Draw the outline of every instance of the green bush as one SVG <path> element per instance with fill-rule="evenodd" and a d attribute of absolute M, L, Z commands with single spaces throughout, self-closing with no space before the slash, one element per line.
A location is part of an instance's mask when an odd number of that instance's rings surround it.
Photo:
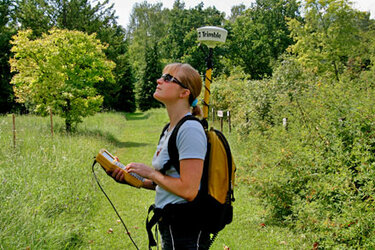
<path fill-rule="evenodd" d="M 285 223 L 299 232 L 304 233 L 319 246 L 323 248 L 341 247 L 346 248 L 370 247 L 375 245 L 375 215 L 374 211 L 375 181 L 375 105 L 373 83 L 368 75 L 371 71 L 363 74 L 362 78 L 354 80 L 343 75 L 340 82 L 309 75 L 290 58 L 283 61 L 271 79 L 259 81 L 250 81 L 238 72 L 227 79 L 220 79 L 213 93 L 216 105 L 221 104 L 232 111 L 233 122 L 241 137 L 243 148 L 242 153 L 247 155 L 247 175 L 254 181 L 249 184 L 263 201 L 267 209 L 270 221 Z M 282 117 L 288 118 L 289 124 L 287 131 L 282 125 Z"/>

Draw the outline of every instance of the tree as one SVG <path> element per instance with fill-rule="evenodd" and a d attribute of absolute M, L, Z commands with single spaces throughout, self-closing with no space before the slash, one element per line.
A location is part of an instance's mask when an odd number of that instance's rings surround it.
<path fill-rule="evenodd" d="M 166 33 L 165 28 L 167 13 L 162 8 L 162 3 L 150 4 L 146 2 L 141 3 L 136 3 L 134 6 L 131 14 L 130 23 L 127 30 L 127 39 L 129 42 L 129 59 L 132 63 L 132 67 L 134 71 L 134 76 L 136 80 L 136 96 L 138 106 L 143 110 L 146 110 L 152 107 L 159 106 L 161 105 L 154 100 L 152 95 L 155 89 L 156 78 L 160 76 L 161 71 L 160 60 L 161 62 L 158 43 Z M 150 67 L 150 65 L 158 66 L 154 68 Z M 151 58 L 151 61 L 147 61 L 147 58 Z M 151 77 L 150 75 L 154 75 L 154 71 L 156 76 Z M 153 56 L 159 56 L 157 59 Z"/>
<path fill-rule="evenodd" d="M 91 34 L 96 33 L 98 38 L 101 42 L 109 45 L 105 51 L 107 58 L 119 65 L 128 72 L 133 70 L 129 62 L 123 59 L 128 57 L 127 43 L 125 37 L 125 30 L 117 24 L 115 13 L 113 5 L 109 5 L 109 0 L 100 1 L 78 0 L 20 0 L 17 6 L 17 11 L 18 21 L 22 29 L 32 29 L 35 37 L 39 37 L 43 32 L 47 32 L 50 28 L 55 27 L 63 29 L 76 30 Z M 134 82 L 124 82 L 124 72 L 119 69 L 115 70 L 115 82 L 109 82 L 105 81 L 95 86 L 98 90 L 99 94 L 103 96 L 103 108 L 117 108 L 124 107 L 116 102 L 119 102 L 118 95 L 119 92 L 125 85 L 127 89 L 121 97 L 127 103 L 134 102 Z M 125 80 L 134 80 L 131 76 Z M 132 107 L 128 105 L 126 107 Z M 125 111 L 131 111 L 131 109 Z"/>
<path fill-rule="evenodd" d="M 289 25 L 293 39 L 296 43 L 290 46 L 289 50 L 293 53 L 297 55 L 298 61 L 307 68 L 319 75 L 325 75 L 332 79 L 339 80 L 339 75 L 344 71 L 348 58 L 357 50 L 355 49 L 359 44 L 359 26 L 357 25 L 358 17 L 357 19 L 358 11 L 352 9 L 348 0 L 330 0 L 324 1 L 310 0 L 306 2 L 305 11 L 305 17 L 303 22 L 295 19 L 290 20 Z"/>
<path fill-rule="evenodd" d="M 150 44 L 158 43 L 166 34 L 165 26 L 168 13 L 164 10 L 162 10 L 162 3 L 150 4 L 146 2 L 140 3 L 136 3 L 133 8 L 130 19 L 129 25 L 127 29 L 127 38 L 129 41 L 129 51 L 130 59 L 135 70 L 137 79 L 141 79 L 143 74 L 143 70 L 146 64 L 145 57 L 145 52 L 147 48 Z"/>
<path fill-rule="evenodd" d="M 145 53 L 145 58 L 146 64 L 143 76 L 140 84 L 138 93 L 139 93 L 138 101 L 139 107 L 143 112 L 151 108 L 155 108 L 161 106 L 160 102 L 159 102 L 153 98 L 153 94 L 156 88 L 156 80 L 159 78 L 162 71 L 161 65 L 159 61 L 158 49 L 156 41 L 152 46 L 147 46 Z"/>
<path fill-rule="evenodd" d="M 136 105 L 134 89 L 135 89 L 134 84 L 135 80 L 133 74 L 132 69 L 130 66 L 128 55 L 119 55 L 116 61 L 117 61 L 116 67 L 114 72 L 116 76 L 116 80 L 119 84 L 119 87 L 115 93 L 113 97 L 115 100 L 115 105 L 113 106 L 116 110 L 128 112 L 134 112 L 136 109 Z"/>
<path fill-rule="evenodd" d="M 203 2 L 193 8 L 185 9 L 185 5 L 178 0 L 176 0 L 172 9 L 168 11 L 168 16 L 167 31 L 161 42 L 161 55 L 169 62 L 182 61 L 190 64 L 200 72 L 205 72 L 206 68 L 206 58 L 208 54 L 207 50 L 204 54 L 199 46 L 197 39 L 197 28 L 204 26 L 222 26 L 225 19 L 225 14 L 219 11 L 214 7 L 209 7 L 205 9 Z M 215 67 L 215 73 L 220 72 L 222 67 L 220 64 L 219 60 L 213 60 L 216 62 Z M 223 55 L 219 49 L 214 54 L 215 59 L 216 59 Z"/>
<path fill-rule="evenodd" d="M 82 32 L 53 29 L 47 34 L 43 34 L 41 38 L 30 40 L 32 30 L 19 31 L 12 42 L 13 46 L 11 50 L 14 54 L 10 61 L 12 72 L 16 72 L 11 82 L 14 86 L 14 91 L 17 98 L 17 102 L 24 103 L 31 109 L 39 113 L 44 114 L 50 109 L 55 113 L 65 119 L 66 130 L 70 132 L 75 125 L 82 121 L 82 117 L 92 115 L 99 110 L 103 100 L 102 96 L 98 95 L 94 85 L 105 80 L 110 81 L 114 81 L 112 71 L 115 66 L 113 62 L 107 60 L 103 51 L 106 47 L 101 44 L 95 37 L 95 35 L 88 35 Z"/>
<path fill-rule="evenodd" d="M 229 18 L 230 23 L 231 22 L 235 22 L 236 18 L 244 14 L 245 10 L 246 10 L 246 6 L 244 4 L 240 4 L 240 5 L 233 6 L 231 9 L 231 14 Z"/>
<path fill-rule="evenodd" d="M 8 112 L 12 109 L 13 105 L 13 92 L 11 87 L 9 83 L 11 79 L 10 67 L 9 63 L 10 49 L 11 47 L 9 42 L 11 38 L 11 36 L 15 34 L 15 29 L 10 25 L 11 19 L 13 0 L 1 0 L 0 3 L 0 113 L 4 113 Z"/>
<path fill-rule="evenodd" d="M 293 41 L 289 36 L 290 33 L 287 24 L 287 19 L 290 18 L 300 19 L 298 2 L 294 0 L 289 1 L 285 0 L 257 0 L 252 6 L 244 12 L 241 9 L 242 14 L 238 15 L 233 23 L 229 23 L 228 28 L 231 32 L 229 32 L 226 45 L 228 49 L 228 57 L 230 60 L 230 65 L 234 65 L 241 66 L 247 74 L 251 75 L 252 79 L 260 79 L 266 76 L 272 75 L 272 65 Z"/>
<path fill-rule="evenodd" d="M 16 20 L 19 25 L 21 29 L 29 29 L 33 30 L 33 36 L 37 37 L 42 35 L 43 32 L 47 32 L 50 29 L 55 25 L 54 14 L 54 9 L 49 5 L 47 0 L 20 0 L 16 2 Z"/>

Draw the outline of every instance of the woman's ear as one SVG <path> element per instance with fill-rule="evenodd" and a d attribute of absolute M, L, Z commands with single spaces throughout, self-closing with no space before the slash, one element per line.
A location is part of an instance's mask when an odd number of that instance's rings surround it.
<path fill-rule="evenodd" d="M 180 94 L 180 98 L 183 98 L 181 99 L 185 98 L 189 98 L 190 94 L 191 93 L 189 89 L 183 89 L 183 90 Z"/>

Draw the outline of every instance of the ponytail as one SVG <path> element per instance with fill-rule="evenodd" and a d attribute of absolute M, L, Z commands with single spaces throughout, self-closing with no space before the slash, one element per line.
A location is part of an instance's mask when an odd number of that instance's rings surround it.
<path fill-rule="evenodd" d="M 203 113 L 201 108 L 199 108 L 201 107 L 197 105 L 194 107 L 192 107 L 192 115 L 198 117 L 196 116 L 200 117 L 203 117 Z"/>

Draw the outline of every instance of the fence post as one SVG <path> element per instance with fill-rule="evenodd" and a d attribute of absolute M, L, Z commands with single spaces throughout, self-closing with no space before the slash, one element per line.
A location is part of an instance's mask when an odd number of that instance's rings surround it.
<path fill-rule="evenodd" d="M 50 110 L 50 116 L 51 130 L 51 135 L 53 138 L 53 117 L 52 110 L 50 107 L 49 112 Z"/>
<path fill-rule="evenodd" d="M 227 117 L 228 121 L 229 133 L 231 133 L 231 122 L 230 115 L 230 111 L 227 111 Z"/>
<path fill-rule="evenodd" d="M 212 108 L 212 125 L 214 124 L 215 118 L 215 114 L 213 106 Z"/>
<path fill-rule="evenodd" d="M 13 112 L 12 116 L 13 122 L 13 147 L 16 148 L 16 128 L 15 119 L 15 115 Z"/>
<path fill-rule="evenodd" d="M 224 115 L 222 110 L 218 110 L 217 113 L 217 114 L 220 119 L 220 126 L 221 128 L 220 130 L 222 133 L 223 129 L 223 117 Z"/>

